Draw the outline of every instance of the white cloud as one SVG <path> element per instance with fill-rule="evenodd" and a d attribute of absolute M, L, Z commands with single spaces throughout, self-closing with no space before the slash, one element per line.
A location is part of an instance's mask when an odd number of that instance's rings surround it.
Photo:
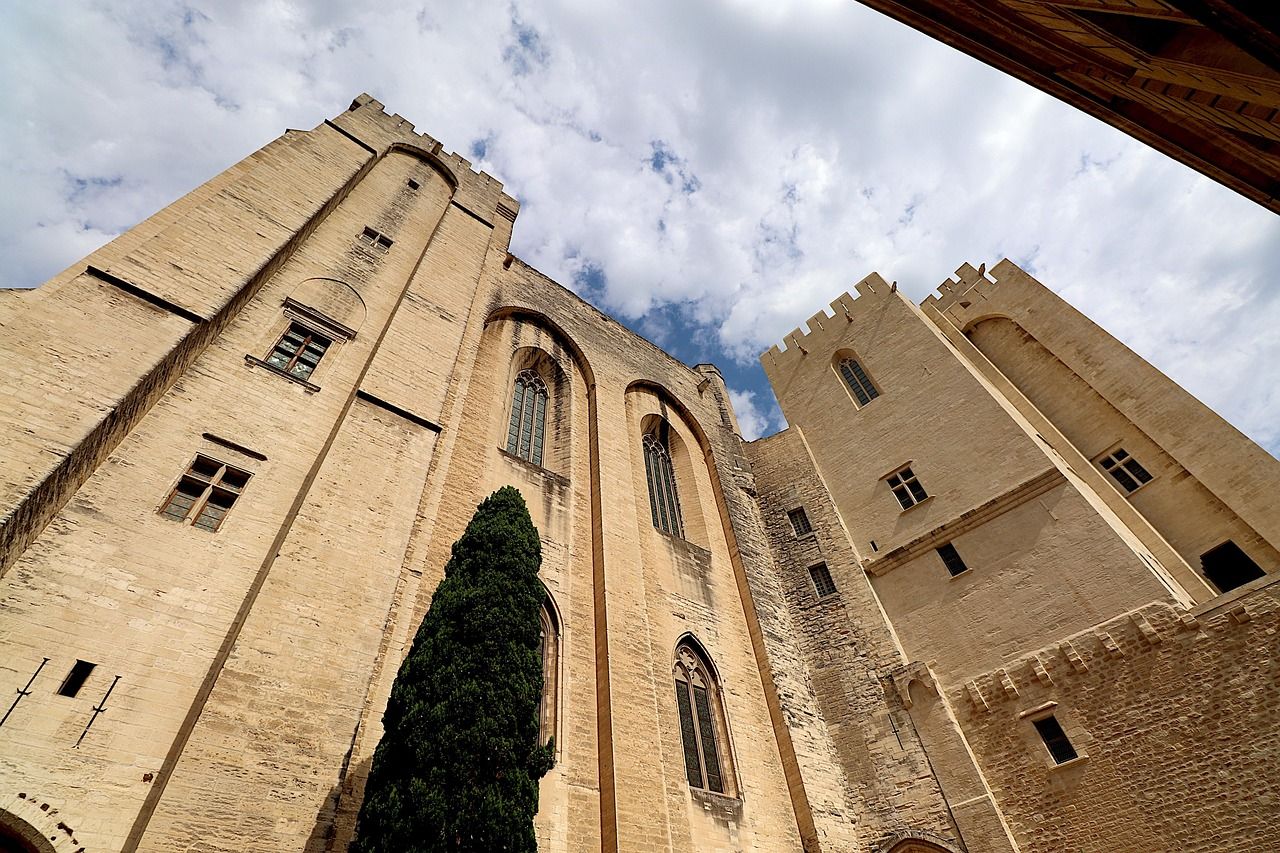
<path fill-rule="evenodd" d="M 590 267 L 604 274 L 587 296 L 638 327 L 679 335 L 672 321 L 710 331 L 701 358 L 721 362 L 736 387 L 768 399 L 754 357 L 869 271 L 878 270 L 919 300 L 959 264 L 1011 257 L 1273 451 L 1280 447 L 1280 393 L 1266 375 L 1280 357 L 1280 287 L 1280 219 L 1075 110 L 847 0 L 771 3 L 736 0 L 693 4 L 667 0 L 623 6 L 569 2 L 352 6 L 342 3 L 136 1 L 59 6 L 10 3 L 0 32 L 0 70 L 25 85 L 6 87 L 0 106 L 8 131 L 0 164 L 0 249 L 8 260 L 0 284 L 33 285 L 291 127 L 312 127 L 364 90 L 464 154 L 483 140 L 481 163 L 523 201 L 513 250 L 568 286 Z"/>
<path fill-rule="evenodd" d="M 773 401 L 757 402 L 757 393 L 750 390 L 738 390 L 730 388 L 728 392 L 732 406 L 737 417 L 742 437 L 750 442 L 762 436 L 774 432 L 783 425 L 781 415 Z"/>

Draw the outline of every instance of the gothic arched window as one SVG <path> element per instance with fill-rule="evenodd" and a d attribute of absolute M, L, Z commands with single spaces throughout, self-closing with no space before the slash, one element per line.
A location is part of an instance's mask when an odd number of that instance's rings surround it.
<path fill-rule="evenodd" d="M 545 432 L 545 424 L 548 396 L 547 385 L 535 370 L 527 369 L 518 374 L 515 381 L 508 436 L 507 452 L 524 459 L 538 466 L 542 466 Z"/>
<path fill-rule="evenodd" d="M 684 534 L 673 467 L 668 443 L 669 425 L 663 420 L 656 430 L 646 434 L 642 439 L 653 525 L 660 531 L 683 538 Z"/>
<path fill-rule="evenodd" d="M 556 734 L 558 699 L 559 649 L 560 639 L 559 623 L 549 595 L 544 601 L 541 611 L 541 635 L 540 658 L 542 663 L 543 689 L 539 699 L 539 743 L 544 744 Z"/>
<path fill-rule="evenodd" d="M 859 405 L 866 405 L 880 394 L 859 362 L 855 358 L 847 357 L 839 362 L 838 367 L 840 373 Z"/>
<path fill-rule="evenodd" d="M 690 641 L 684 641 L 677 649 L 674 678 L 684 758 L 688 783 L 692 787 L 723 794 L 727 792 L 727 784 L 732 778 L 727 769 L 727 750 L 723 748 L 722 734 L 727 733 L 721 701 L 709 663 Z"/>

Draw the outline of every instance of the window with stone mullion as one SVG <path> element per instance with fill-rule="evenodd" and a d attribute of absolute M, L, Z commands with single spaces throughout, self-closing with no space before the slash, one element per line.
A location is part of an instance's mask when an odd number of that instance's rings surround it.
<path fill-rule="evenodd" d="M 511 417 L 509 424 L 507 451 L 536 465 L 542 465 L 545 440 L 545 422 L 548 393 L 545 385 L 539 376 L 531 370 L 525 370 L 517 376 L 513 393 Z"/>
<path fill-rule="evenodd" d="M 679 507 L 673 468 L 669 453 L 659 438 L 653 435 L 646 435 L 643 443 L 653 519 L 656 528 L 672 535 L 683 537 L 683 530 Z"/>

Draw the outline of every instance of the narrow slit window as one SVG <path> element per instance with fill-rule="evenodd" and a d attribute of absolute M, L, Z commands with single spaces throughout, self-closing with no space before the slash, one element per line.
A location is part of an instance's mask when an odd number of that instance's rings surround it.
<path fill-rule="evenodd" d="M 809 570 L 814 587 L 817 594 L 820 598 L 834 594 L 837 590 L 828 568 L 824 562 L 810 567 Z"/>
<path fill-rule="evenodd" d="M 1077 758 L 1078 754 L 1055 716 L 1051 715 L 1034 721 L 1034 725 L 1055 763 L 1062 764 Z"/>
<path fill-rule="evenodd" d="M 1152 475 L 1135 459 L 1122 449 L 1117 449 L 1100 460 L 1101 467 L 1128 493 L 1135 491 L 1141 486 L 1153 479 Z"/>
<path fill-rule="evenodd" d="M 192 525 L 211 532 L 218 529 L 250 478 L 250 473 L 202 455 L 198 455 L 159 510 L 161 515 L 175 521 Z"/>
<path fill-rule="evenodd" d="M 558 683 L 560 635 L 559 624 L 549 597 L 544 600 L 540 616 L 541 626 L 540 658 L 542 665 L 543 687 L 539 697 L 539 744 L 545 744 L 555 735 L 558 709 Z"/>
<path fill-rule="evenodd" d="M 274 347 L 266 360 L 267 364 L 286 374 L 305 381 L 309 379 L 332 342 L 329 338 L 320 335 L 298 323 L 291 323 L 288 329 Z"/>
<path fill-rule="evenodd" d="M 96 664 L 81 660 L 77 660 L 56 692 L 58 696 L 75 697 L 78 693 L 96 666 Z"/>
<path fill-rule="evenodd" d="M 543 462 L 545 439 L 545 423 L 549 389 L 535 370 L 525 370 L 517 375 L 514 385 L 511 414 L 509 424 L 507 452 L 540 466 Z"/>
<path fill-rule="evenodd" d="M 947 543 L 938 547 L 937 551 L 950 575 L 954 577 L 968 570 L 967 566 L 952 543 Z"/>
<path fill-rule="evenodd" d="M 732 778 L 725 765 L 726 759 L 721 748 L 722 734 L 726 729 L 719 693 L 709 665 L 690 643 L 683 643 L 677 650 L 675 673 L 676 699 L 687 782 L 692 787 L 726 794 L 726 780 Z"/>
<path fill-rule="evenodd" d="M 795 536 L 798 537 L 804 536 L 812 532 L 812 528 L 804 508 L 799 507 L 788 512 L 788 516 Z"/>
<path fill-rule="evenodd" d="M 393 244 L 392 239 L 372 228 L 365 226 L 357 239 L 382 253 L 386 253 Z"/>
<path fill-rule="evenodd" d="M 664 421 L 657 431 L 645 435 L 642 439 L 653 526 L 662 532 L 683 538 L 684 533 L 673 467 L 668 445 L 669 426 Z"/>
<path fill-rule="evenodd" d="M 838 368 L 841 375 L 860 406 L 864 406 L 879 396 L 879 392 L 861 365 L 859 361 L 853 358 L 846 358 L 839 362 Z"/>
<path fill-rule="evenodd" d="M 904 467 L 885 479 L 904 511 L 925 500 L 928 496 L 910 467 Z"/>

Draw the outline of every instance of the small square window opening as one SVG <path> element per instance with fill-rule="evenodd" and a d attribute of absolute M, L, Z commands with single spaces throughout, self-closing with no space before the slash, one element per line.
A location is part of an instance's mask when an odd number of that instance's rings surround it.
<path fill-rule="evenodd" d="M 81 660 L 77 660 L 56 692 L 60 696 L 75 697 L 97 664 Z"/>
<path fill-rule="evenodd" d="M 1035 720 L 1033 723 L 1055 763 L 1062 764 L 1077 758 L 1078 754 L 1055 716 L 1051 715 Z"/>
<path fill-rule="evenodd" d="M 198 455 L 160 509 L 160 514 L 172 520 L 193 525 L 212 532 L 218 529 L 250 478 L 250 473 L 202 455 Z"/>
<path fill-rule="evenodd" d="M 952 543 L 947 543 L 938 547 L 937 551 L 949 573 L 953 577 L 958 575 L 968 570 L 968 568 Z"/>
<path fill-rule="evenodd" d="M 308 380 L 332 342 L 327 338 L 316 333 L 298 323 L 292 323 L 265 360 L 267 364 L 289 375 L 302 380 Z"/>
<path fill-rule="evenodd" d="M 788 516 L 795 536 L 800 537 L 809 534 L 813 530 L 806 513 L 803 507 L 799 507 L 788 512 Z"/>
<path fill-rule="evenodd" d="M 415 191 L 420 188 L 419 182 L 414 179 L 410 178 L 407 183 L 408 188 Z"/>
<path fill-rule="evenodd" d="M 1152 475 L 1135 459 L 1122 449 L 1117 449 L 1100 460 L 1101 467 L 1115 479 L 1118 484 L 1128 493 L 1135 491 L 1142 485 L 1152 480 Z"/>
<path fill-rule="evenodd" d="M 824 562 L 810 567 L 809 571 L 817 594 L 820 598 L 834 594 L 837 590 L 828 568 Z"/>
<path fill-rule="evenodd" d="M 928 496 L 910 467 L 905 467 L 885 479 L 904 511 L 925 500 Z"/>

